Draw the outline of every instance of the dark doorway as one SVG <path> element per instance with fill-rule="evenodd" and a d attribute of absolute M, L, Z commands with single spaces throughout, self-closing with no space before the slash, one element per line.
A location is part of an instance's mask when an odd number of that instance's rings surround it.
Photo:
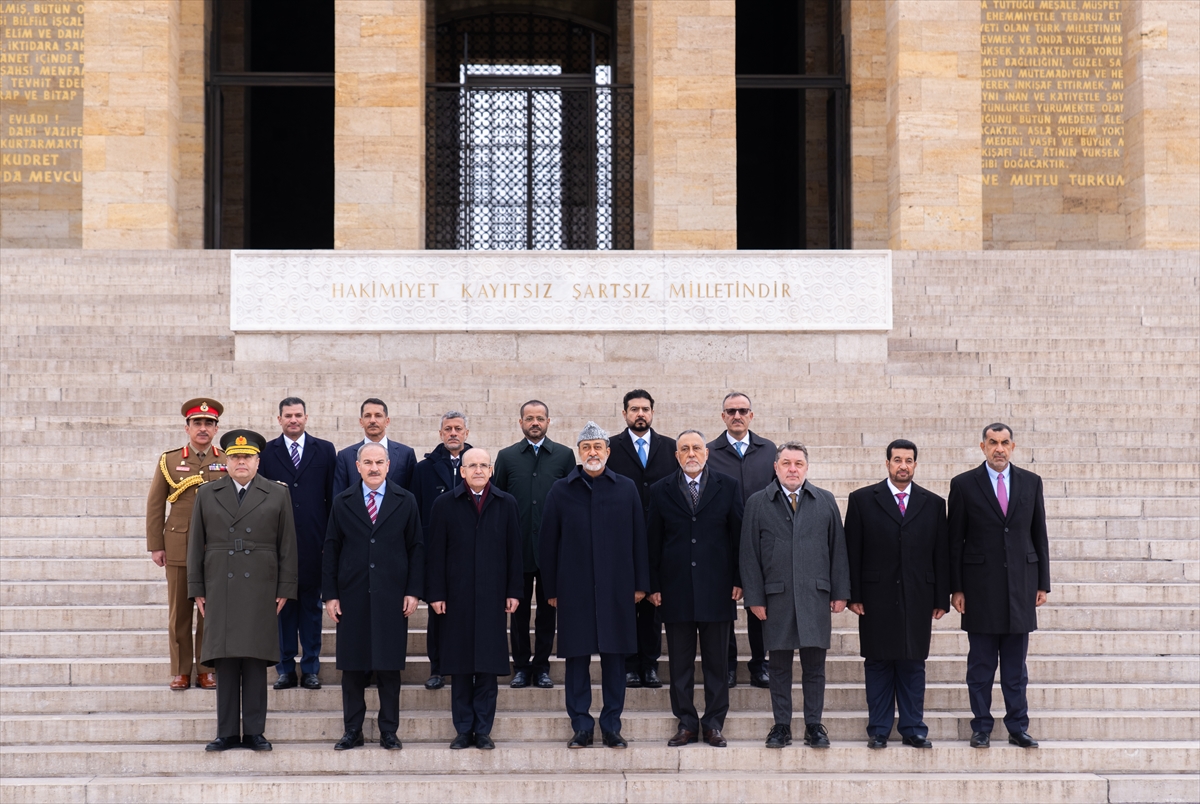
<path fill-rule="evenodd" d="M 334 148 L 334 0 L 211 0 L 213 13 L 207 90 L 206 219 L 207 245 L 213 248 L 334 248 Z"/>

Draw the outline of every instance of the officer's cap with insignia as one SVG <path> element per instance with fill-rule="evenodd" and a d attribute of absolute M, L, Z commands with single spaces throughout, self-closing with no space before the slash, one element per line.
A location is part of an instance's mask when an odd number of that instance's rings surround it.
<path fill-rule="evenodd" d="M 223 405 L 214 399 L 208 398 L 194 398 L 182 404 L 181 412 L 187 422 L 194 418 L 206 418 L 217 422 L 223 411 Z"/>
<path fill-rule="evenodd" d="M 230 430 L 222 436 L 220 444 L 222 450 L 228 455 L 256 455 L 266 449 L 266 439 L 258 433 L 247 429 Z"/>

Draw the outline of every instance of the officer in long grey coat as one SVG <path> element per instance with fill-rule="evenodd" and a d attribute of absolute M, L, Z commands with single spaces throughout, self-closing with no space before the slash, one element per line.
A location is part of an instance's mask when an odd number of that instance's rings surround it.
<path fill-rule="evenodd" d="M 822 721 L 825 680 L 825 660 L 831 637 L 831 613 L 842 612 L 851 593 L 846 545 L 839 511 L 832 493 L 807 483 L 808 453 L 805 445 L 791 440 L 777 447 L 775 462 L 776 477 L 767 488 L 751 496 L 745 508 L 740 549 L 740 562 L 744 592 L 751 614 L 763 622 L 764 645 L 769 654 L 770 689 L 775 722 L 766 742 L 767 747 L 781 748 L 791 743 L 792 695 L 792 667 L 794 651 L 799 650 L 802 668 L 806 745 L 821 748 L 830 746 Z"/>
<path fill-rule="evenodd" d="M 229 466 L 227 478 L 204 484 L 197 492 L 189 533 L 188 554 L 188 591 L 206 622 L 200 661 L 217 669 L 218 736 L 205 750 L 220 751 L 241 745 L 254 750 L 272 750 L 264 735 L 267 704 L 267 666 L 278 661 L 278 613 L 286 601 L 298 595 L 298 566 L 291 497 L 287 487 L 258 475 L 259 455 L 265 447 L 265 438 L 250 430 L 232 430 L 220 440 Z"/>

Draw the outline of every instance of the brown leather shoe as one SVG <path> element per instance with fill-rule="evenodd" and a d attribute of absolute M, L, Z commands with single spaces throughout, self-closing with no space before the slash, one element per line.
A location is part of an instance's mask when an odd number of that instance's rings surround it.
<path fill-rule="evenodd" d="M 176 691 L 187 690 L 190 686 L 190 677 L 187 675 L 177 675 L 172 678 L 169 687 L 171 690 Z"/>
<path fill-rule="evenodd" d="M 204 689 L 216 689 L 217 684 L 216 682 L 215 673 L 198 673 L 197 678 L 197 687 Z"/>
<path fill-rule="evenodd" d="M 677 732 L 668 742 L 668 747 L 678 747 L 697 742 L 698 738 L 697 732 L 687 730 L 681 727 Z"/>
<path fill-rule="evenodd" d="M 719 729 L 712 729 L 704 732 L 704 739 L 710 746 L 723 748 L 727 746 L 727 742 Z"/>

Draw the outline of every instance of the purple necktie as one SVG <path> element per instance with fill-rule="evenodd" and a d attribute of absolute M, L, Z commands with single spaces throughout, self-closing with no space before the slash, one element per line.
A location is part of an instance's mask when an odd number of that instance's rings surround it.
<path fill-rule="evenodd" d="M 1008 503 L 1008 494 L 1005 485 L 1003 474 L 998 474 L 997 479 L 997 487 L 996 489 L 998 501 L 1003 514 L 1007 517 Z"/>
<path fill-rule="evenodd" d="M 370 491 L 368 495 L 367 506 L 367 510 L 372 523 L 376 522 L 378 510 L 375 501 L 375 497 L 378 493 L 374 491 Z"/>
<path fill-rule="evenodd" d="M 908 494 L 904 492 L 899 492 L 895 495 L 898 501 L 899 510 L 903 518 L 906 512 L 905 498 Z"/>
<path fill-rule="evenodd" d="M 298 468 L 301 458 L 297 442 L 291 442 L 291 457 L 294 467 Z"/>

